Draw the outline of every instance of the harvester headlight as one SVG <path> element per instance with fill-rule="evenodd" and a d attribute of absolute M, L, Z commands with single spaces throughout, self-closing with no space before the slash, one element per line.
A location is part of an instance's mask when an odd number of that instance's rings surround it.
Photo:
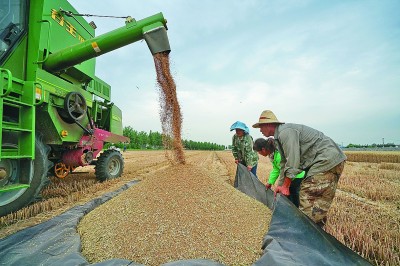
<path fill-rule="evenodd" d="M 35 90 L 35 97 L 37 100 L 41 100 L 42 98 L 42 88 L 36 87 Z"/>
<path fill-rule="evenodd" d="M 68 136 L 68 131 L 64 130 L 62 130 L 61 133 L 61 137 L 65 138 L 66 137 Z"/>

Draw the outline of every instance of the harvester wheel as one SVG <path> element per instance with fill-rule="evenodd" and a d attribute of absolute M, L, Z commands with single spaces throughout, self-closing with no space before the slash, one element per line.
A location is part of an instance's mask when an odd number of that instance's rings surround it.
<path fill-rule="evenodd" d="M 6 192 L 0 193 L 0 216 L 6 215 L 12 212 L 15 212 L 39 198 L 40 192 L 43 187 L 48 184 L 49 180 L 47 176 L 47 172 L 51 166 L 51 162 L 47 159 L 50 148 L 42 142 L 40 138 L 37 135 L 35 142 L 35 160 L 21 159 L 7 159 L 0 161 L 6 166 L 10 166 L 7 170 L 8 185 L 13 183 L 18 184 L 29 184 L 29 188 L 22 188 Z M 14 141 L 9 144 L 3 144 L 3 148 L 17 148 L 18 146 Z M 3 141 L 10 139 L 8 135 L 3 135 Z"/>
<path fill-rule="evenodd" d="M 70 166 L 65 164 L 61 162 L 59 162 L 54 165 L 53 172 L 54 176 L 55 176 L 62 179 L 63 178 L 64 178 L 70 173 L 74 171 L 76 167 Z"/>
<path fill-rule="evenodd" d="M 100 156 L 96 163 L 95 170 L 95 174 L 97 179 L 102 182 L 109 179 L 113 179 L 118 177 L 122 174 L 124 166 L 124 162 L 122 156 L 120 152 L 116 150 L 105 150 Z"/>

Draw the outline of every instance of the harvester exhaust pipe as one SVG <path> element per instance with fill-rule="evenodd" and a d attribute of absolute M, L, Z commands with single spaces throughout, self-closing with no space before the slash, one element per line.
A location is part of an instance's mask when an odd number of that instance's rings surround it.
<path fill-rule="evenodd" d="M 158 53 L 165 52 L 169 53 L 171 51 L 167 34 L 167 29 L 163 26 L 159 26 L 159 27 L 151 29 L 143 33 L 144 37 L 145 40 L 152 54 L 153 55 Z"/>

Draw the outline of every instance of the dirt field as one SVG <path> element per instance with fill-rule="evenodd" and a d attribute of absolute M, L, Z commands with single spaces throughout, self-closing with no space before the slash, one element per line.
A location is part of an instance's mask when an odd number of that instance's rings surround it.
<path fill-rule="evenodd" d="M 185 175 L 187 179 L 192 176 L 203 182 L 210 183 L 209 177 L 217 181 L 226 193 L 234 193 L 230 189 L 233 183 L 236 169 L 232 155 L 229 151 L 185 151 L 187 164 L 183 167 L 170 165 L 163 151 L 128 151 L 123 154 L 125 161 L 125 168 L 123 176 L 115 180 L 99 183 L 95 180 L 93 167 L 78 168 L 63 180 L 52 178 L 52 183 L 43 192 L 44 200 L 11 215 L 0 218 L 0 238 L 22 229 L 47 220 L 74 206 L 82 204 L 107 192 L 115 190 L 130 180 L 141 180 L 142 186 L 137 186 L 137 193 L 125 193 L 125 197 L 130 196 L 130 200 L 140 201 L 140 193 L 144 194 L 145 188 L 156 187 L 159 192 L 168 184 L 180 184 L 166 177 Z M 400 170 L 400 163 L 382 162 L 347 162 L 329 216 L 326 230 L 347 246 L 376 265 L 400 265 Z M 247 249 L 254 249 L 247 258 L 245 265 L 259 256 L 261 240 L 268 227 L 258 229 L 248 238 L 253 240 L 252 247 Z M 254 202 L 248 203 L 241 197 L 234 194 L 235 201 L 220 203 L 227 208 L 239 201 L 254 211 L 247 215 L 248 221 L 266 211 L 263 207 Z M 264 184 L 272 164 L 265 158 L 260 158 L 258 173 L 260 179 Z M 168 217 L 166 212 L 161 215 L 164 219 L 165 229 L 175 226 Z M 218 251 L 213 254 L 207 254 L 208 257 L 217 259 L 225 255 Z M 225 221 L 228 227 L 232 224 L 237 225 L 236 221 Z M 193 220 L 193 213 L 189 212 L 190 207 L 186 216 Z M 188 182 L 188 186 L 200 186 L 203 184 L 196 184 Z M 176 211 L 172 205 L 168 205 L 172 213 Z M 150 230 L 160 231 L 162 227 L 157 227 Z M 155 261 L 154 257 L 142 261 Z M 204 201 L 204 195 L 197 195 L 200 201 L 202 196 Z M 223 226 L 213 223 L 211 227 Z M 98 211 L 93 211 L 93 215 L 99 215 Z M 148 208 L 146 212 L 155 215 Z M 234 238 L 227 246 L 234 244 Z M 147 246 L 142 246 L 141 250 L 146 250 Z M 97 259 L 91 256 L 92 262 Z M 144 209 L 140 205 L 136 209 Z M 90 257 L 89 250 L 86 256 Z M 210 242 L 214 241 L 208 236 Z"/>

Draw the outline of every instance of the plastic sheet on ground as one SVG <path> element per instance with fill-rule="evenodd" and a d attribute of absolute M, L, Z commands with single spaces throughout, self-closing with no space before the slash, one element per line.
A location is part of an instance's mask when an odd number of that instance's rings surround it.
<path fill-rule="evenodd" d="M 252 265 L 370 265 L 367 261 L 343 245 L 333 237 L 319 228 L 284 197 L 276 196 L 278 201 L 274 202 L 274 196 L 271 190 L 266 191 L 263 184 L 243 166 L 239 165 L 237 171 L 235 183 L 237 189 L 262 202 L 270 208 L 274 209 L 268 233 L 265 235 L 262 248 L 264 252 L 261 258 Z M 83 205 L 75 207 L 64 213 L 46 222 L 20 231 L 0 240 L 0 265 L 61 265 L 65 266 L 72 265 L 118 266 L 127 265 L 143 265 L 132 261 L 117 258 L 94 264 L 90 264 L 80 252 L 81 244 L 79 235 L 77 231 L 77 226 L 81 218 L 89 212 L 131 186 L 138 182 L 133 180 L 114 192 L 108 193 Z M 162 266 L 223 266 L 223 264 L 207 259 L 191 259 L 175 261 L 164 264 Z"/>
<path fill-rule="evenodd" d="M 327 233 L 318 226 L 298 209 L 284 196 L 278 194 L 274 202 L 274 193 L 270 190 L 265 190 L 265 185 L 242 165 L 238 164 L 235 182 L 235 186 L 239 190 L 263 203 L 273 210 L 272 218 L 267 235 L 264 238 L 262 248 L 264 252 L 261 258 L 252 265 L 280 265 L 284 266 L 297 265 L 358 265 L 371 265 L 368 261 L 363 258 L 344 245 L 331 235 Z"/>
<path fill-rule="evenodd" d="M 64 213 L 50 220 L 29 228 L 20 231 L 0 240 L 0 265 L 90 265 L 80 252 L 81 244 L 79 235 L 77 231 L 77 226 L 81 218 L 96 207 L 102 204 L 139 181 L 131 181 L 120 188 L 116 191 L 108 193 L 83 205 L 75 207 Z M 109 266 L 126 265 L 142 265 L 140 264 L 135 264 L 130 261 L 126 260 L 113 259 L 102 263 L 92 264 L 95 265 L 105 265 Z"/>
<path fill-rule="evenodd" d="M 104 266 L 122 266 L 127 265 L 131 266 L 140 265 L 144 265 L 128 260 L 115 258 L 100 263 L 90 264 L 80 252 L 81 246 L 80 236 L 77 231 L 78 224 L 81 218 L 92 210 L 138 182 L 139 181 L 131 181 L 120 188 L 116 191 L 108 193 L 83 205 L 75 207 L 64 213 L 50 220 L 29 228 L 22 230 L 0 240 L 0 265 L 14 266 L 51 265 L 74 266 L 78 265 L 83 266 L 87 265 Z M 201 259 L 193 259 L 189 260 L 183 260 L 162 264 L 165 266 L 218 266 L 224 265 L 211 260 Z"/>

